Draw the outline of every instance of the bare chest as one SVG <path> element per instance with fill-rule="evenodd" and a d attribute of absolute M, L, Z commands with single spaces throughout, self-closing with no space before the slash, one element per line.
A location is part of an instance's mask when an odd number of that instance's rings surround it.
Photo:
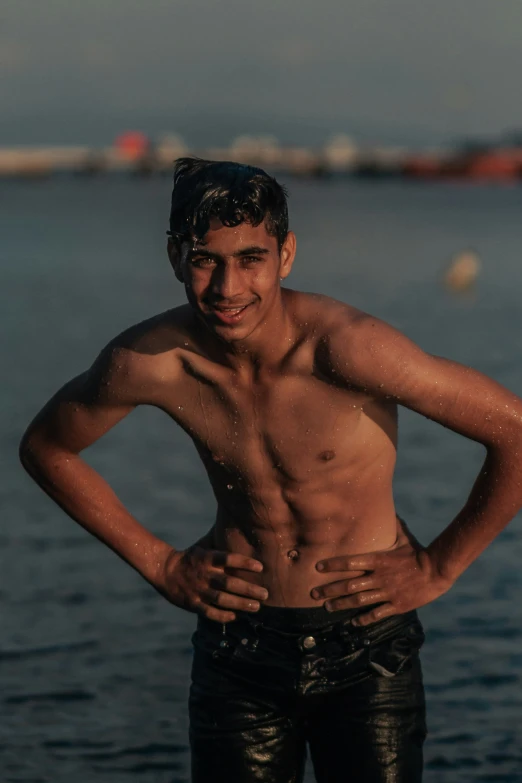
<path fill-rule="evenodd" d="M 348 462 L 358 440 L 362 401 L 361 396 L 328 384 L 312 375 L 290 374 L 260 384 L 246 385 L 232 381 L 191 378 L 180 395 L 168 407 L 168 411 L 190 435 L 208 468 L 244 476 L 265 475 L 267 470 L 273 470 L 290 480 L 304 480 L 308 472 Z"/>

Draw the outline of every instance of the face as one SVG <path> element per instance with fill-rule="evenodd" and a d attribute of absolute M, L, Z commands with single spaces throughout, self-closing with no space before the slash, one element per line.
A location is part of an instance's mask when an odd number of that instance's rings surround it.
<path fill-rule="evenodd" d="M 256 226 L 246 223 L 233 227 L 227 227 L 218 221 L 213 221 L 204 238 L 192 244 L 184 242 L 178 252 L 173 242 L 169 242 L 169 257 L 177 277 L 185 286 L 188 300 L 198 316 L 213 333 L 227 341 L 245 340 L 261 324 L 270 324 L 270 319 L 281 305 L 280 292 L 280 280 L 289 274 L 295 254 L 295 236 L 290 231 L 280 253 L 276 239 L 267 232 L 264 223 Z"/>

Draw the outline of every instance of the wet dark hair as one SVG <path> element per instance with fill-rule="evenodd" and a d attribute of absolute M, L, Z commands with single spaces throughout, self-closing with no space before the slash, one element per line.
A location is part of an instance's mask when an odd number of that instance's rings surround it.
<path fill-rule="evenodd" d="M 174 170 L 174 184 L 172 195 L 168 234 L 180 242 L 193 238 L 202 238 L 208 231 L 211 218 L 218 218 L 225 226 L 234 227 L 246 221 L 255 227 L 265 221 L 267 233 L 276 237 L 280 251 L 288 232 L 288 209 L 285 188 L 260 168 L 233 162 L 219 162 L 190 157 L 176 159 Z"/>

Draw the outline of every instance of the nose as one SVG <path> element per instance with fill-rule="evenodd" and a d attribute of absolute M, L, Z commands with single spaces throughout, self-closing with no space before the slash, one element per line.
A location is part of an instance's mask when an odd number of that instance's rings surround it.
<path fill-rule="evenodd" d="M 243 289 L 241 272 L 233 265 L 224 264 L 215 270 L 213 278 L 213 291 L 221 298 L 225 300 L 232 300 L 242 294 Z"/>

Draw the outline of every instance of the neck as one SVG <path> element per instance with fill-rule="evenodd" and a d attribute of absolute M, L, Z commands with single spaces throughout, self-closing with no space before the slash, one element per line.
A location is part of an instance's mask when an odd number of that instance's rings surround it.
<path fill-rule="evenodd" d="M 277 365 L 287 353 L 294 340 L 294 325 L 290 317 L 286 304 L 284 291 L 279 289 L 272 306 L 261 323 L 244 340 L 226 341 L 221 339 L 213 333 L 206 331 L 206 337 L 205 341 L 215 356 L 226 360 L 234 369 L 247 371 Z"/>

